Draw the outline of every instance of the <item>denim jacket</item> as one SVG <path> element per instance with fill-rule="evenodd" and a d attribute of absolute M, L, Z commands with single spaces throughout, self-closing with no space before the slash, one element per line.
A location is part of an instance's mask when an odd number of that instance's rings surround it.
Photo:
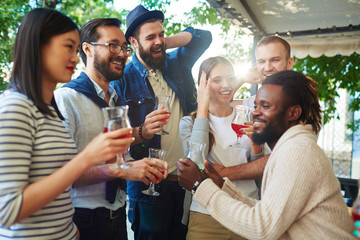
<path fill-rule="evenodd" d="M 173 51 L 166 54 L 165 70 L 162 71 L 163 78 L 178 97 L 185 115 L 187 115 L 196 109 L 196 89 L 191 70 L 194 64 L 209 46 L 212 40 L 211 32 L 197 29 L 189 27 L 183 30 L 192 33 L 192 39 L 186 46 L 180 47 Z M 121 96 L 129 107 L 129 118 L 133 127 L 139 126 L 140 124 L 144 123 L 146 115 L 153 111 L 155 106 L 155 97 L 151 85 L 147 79 L 148 71 L 139 61 L 135 54 L 131 62 L 127 64 L 124 71 L 124 75 L 120 80 L 110 82 L 115 89 L 119 96 Z M 130 150 L 131 156 L 135 159 L 141 159 L 148 156 L 148 147 L 160 148 L 160 135 L 156 135 L 149 141 L 132 146 Z M 131 192 L 129 194 L 131 198 Z"/>

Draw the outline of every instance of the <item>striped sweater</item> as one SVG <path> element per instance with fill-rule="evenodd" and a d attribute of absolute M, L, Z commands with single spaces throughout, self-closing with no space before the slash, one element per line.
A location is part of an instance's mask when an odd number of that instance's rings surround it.
<path fill-rule="evenodd" d="M 58 117 L 53 118 L 40 112 L 31 100 L 24 95 L 14 91 L 7 90 L 0 97 L 0 239 L 8 239 L 12 238 L 23 239 L 76 239 L 76 228 L 72 221 L 73 209 L 70 198 L 70 187 L 50 203 L 40 210 L 18 223 L 14 223 L 21 208 L 23 189 L 28 185 L 41 179 L 51 174 L 61 167 L 77 153 L 76 146 Z M 50 106 L 51 110 L 56 114 L 54 109 Z"/>

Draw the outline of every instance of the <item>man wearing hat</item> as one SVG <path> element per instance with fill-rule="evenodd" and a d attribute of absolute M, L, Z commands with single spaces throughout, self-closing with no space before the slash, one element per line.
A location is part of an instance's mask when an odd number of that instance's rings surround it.
<path fill-rule="evenodd" d="M 167 150 L 166 160 L 169 164 L 169 177 L 156 186 L 160 196 L 149 196 L 141 192 L 148 187 L 143 182 L 129 181 L 127 189 L 130 202 L 128 216 L 135 234 L 135 239 L 155 239 L 159 240 L 182 239 L 186 237 L 187 227 L 181 223 L 183 211 L 183 202 L 185 191 L 179 186 L 176 171 L 176 162 L 184 156 L 178 128 L 180 118 L 188 114 L 196 109 L 196 90 L 191 71 L 194 64 L 212 42 L 211 32 L 188 27 L 182 32 L 166 38 L 162 26 L 164 16 L 161 11 L 150 11 L 139 5 L 129 13 L 126 20 L 127 28 L 125 35 L 126 39 L 133 47 L 135 51 L 132 61 L 128 63 L 124 71 L 124 76 L 119 80 L 111 83 L 119 95 L 123 96 L 126 103 L 129 107 L 129 115 L 132 126 L 140 126 L 140 134 L 146 115 L 154 109 L 155 96 L 162 95 L 170 96 L 171 117 L 167 120 L 166 129 L 169 133 L 168 135 L 155 135 L 151 138 L 143 136 L 143 143 L 132 146 L 130 151 L 133 159 L 141 159 L 147 156 L 149 148 L 159 148 Z M 169 53 L 164 51 L 170 48 L 177 48 Z"/>

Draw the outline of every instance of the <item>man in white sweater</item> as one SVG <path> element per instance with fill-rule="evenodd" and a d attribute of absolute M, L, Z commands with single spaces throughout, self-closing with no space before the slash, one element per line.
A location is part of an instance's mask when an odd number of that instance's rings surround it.
<path fill-rule="evenodd" d="M 292 71 L 284 71 L 272 75 L 266 78 L 256 96 L 255 103 L 255 110 L 253 114 L 254 126 L 253 141 L 258 144 L 266 142 L 273 151 L 265 167 L 261 189 L 262 199 L 258 201 L 243 195 L 228 179 L 224 180 L 205 160 L 205 165 L 208 179 L 204 180 L 205 174 L 200 172 L 194 163 L 189 160 L 181 160 L 178 164 L 179 183 L 185 188 L 194 192 L 194 199 L 208 210 L 213 217 L 230 230 L 248 239 L 356 239 L 352 235 L 353 225 L 345 203 L 340 192 L 340 185 L 332 170 L 331 164 L 322 150 L 316 143 L 316 133 L 320 130 L 321 122 L 321 112 L 318 100 L 317 89 L 317 83 L 303 74 Z"/>

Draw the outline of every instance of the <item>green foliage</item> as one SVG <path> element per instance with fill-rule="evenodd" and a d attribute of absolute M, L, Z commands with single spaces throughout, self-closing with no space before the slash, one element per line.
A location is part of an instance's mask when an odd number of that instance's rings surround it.
<path fill-rule="evenodd" d="M 2 0 L 0 11 L 0 44 L 1 48 L 0 55 L 0 93 L 7 88 L 8 84 L 7 80 L 10 76 L 13 46 L 17 29 L 23 17 L 30 11 L 35 8 L 41 7 L 57 9 L 70 17 L 80 26 L 90 19 L 102 17 L 113 17 L 121 19 L 124 22 L 125 17 L 129 11 L 123 10 L 120 12 L 115 9 L 113 4 L 113 0 Z"/>
<path fill-rule="evenodd" d="M 8 79 L 10 74 L 10 68 L 12 60 L 12 47 L 14 43 L 16 31 L 21 20 L 24 16 L 31 8 L 27 0 L 3 0 L 1 4 L 0 13 L 0 44 L 1 48 L 0 55 L 0 92 L 7 88 L 8 82 L 4 79 Z"/>
<path fill-rule="evenodd" d="M 338 89 L 346 89 L 350 96 L 354 97 L 349 105 L 349 111 L 353 112 L 360 110 L 360 101 L 359 97 L 360 91 L 360 56 L 356 52 L 348 56 L 337 55 L 333 57 L 322 56 L 318 58 L 313 58 L 309 56 L 303 59 L 295 59 L 295 63 L 294 70 L 301 72 L 308 75 L 316 81 L 318 82 L 319 99 L 325 102 L 324 110 L 324 123 L 328 122 L 334 117 L 339 117 L 334 115 L 336 108 L 336 97 L 338 97 Z M 358 129 L 360 122 L 351 124 L 348 127 L 354 130 Z"/>
<path fill-rule="evenodd" d="M 116 11 L 113 0 L 2 0 L 0 11 L 0 92 L 6 88 L 8 83 L 4 80 L 9 78 L 12 58 L 12 49 L 17 29 L 21 20 L 25 14 L 34 8 L 39 7 L 45 7 L 54 8 L 62 12 L 70 17 L 80 26 L 90 19 L 101 17 L 115 17 L 121 19 L 125 29 L 125 21 L 128 10 Z M 309 57 L 302 59 L 296 59 L 295 70 L 308 74 L 319 83 L 319 98 L 325 102 L 324 117 L 325 123 L 334 117 L 335 107 L 335 102 L 338 95 L 337 91 L 341 88 L 346 89 L 353 100 L 349 105 L 349 111 L 358 111 L 360 107 L 360 55 L 355 53 L 349 56 L 342 56 L 313 58 Z M 236 39 L 240 39 L 243 34 L 241 30 L 236 29 L 204 0 L 194 0 L 194 7 L 182 18 L 181 22 L 172 22 L 173 16 L 169 16 L 165 19 L 164 26 L 167 36 L 177 33 L 189 25 L 207 25 L 207 24 L 220 26 L 222 36 L 224 40 L 223 46 L 218 46 L 227 49 L 225 54 L 235 65 L 240 63 L 249 61 L 251 52 L 251 47 L 245 50 Z M 141 0 L 140 3 L 150 10 L 157 9 L 166 13 L 166 10 L 171 3 L 179 0 Z M 246 88 L 242 88 L 237 94 L 244 96 L 246 93 Z M 356 125 L 352 124 L 350 127 L 354 130 Z"/>

